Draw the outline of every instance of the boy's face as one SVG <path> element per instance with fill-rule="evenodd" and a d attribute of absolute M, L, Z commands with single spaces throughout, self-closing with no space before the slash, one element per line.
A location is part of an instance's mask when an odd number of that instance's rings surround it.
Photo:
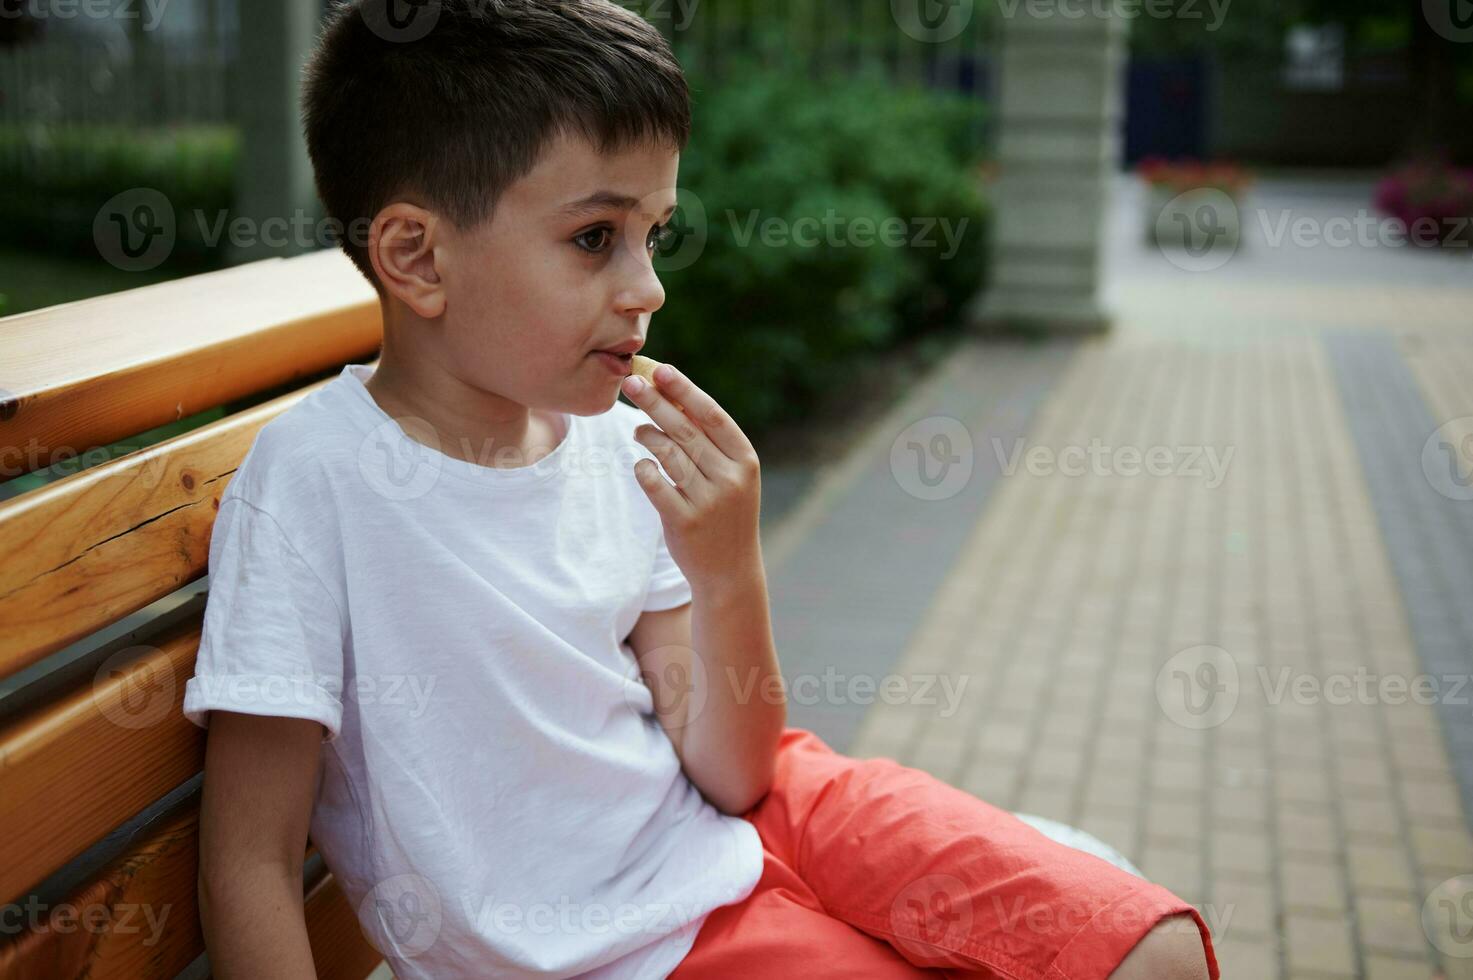
<path fill-rule="evenodd" d="M 446 299 L 442 334 L 446 364 L 466 382 L 532 409 L 590 415 L 606 412 L 617 399 L 621 380 L 594 351 L 647 336 L 651 317 L 663 304 L 665 294 L 653 267 L 654 244 L 675 208 L 679 154 L 674 150 L 644 146 L 601 157 L 582 138 L 559 136 L 544 152 L 532 171 L 502 194 L 491 219 L 474 228 L 459 231 L 442 223 L 443 263 L 435 257 Z M 628 199 L 633 205 L 584 200 L 595 195 Z"/>

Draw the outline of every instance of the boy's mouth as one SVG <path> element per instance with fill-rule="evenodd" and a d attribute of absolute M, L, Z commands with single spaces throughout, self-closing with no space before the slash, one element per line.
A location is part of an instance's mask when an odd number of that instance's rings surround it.
<path fill-rule="evenodd" d="M 591 353 L 617 374 L 629 375 L 633 354 L 616 354 L 611 352 L 599 350 Z"/>

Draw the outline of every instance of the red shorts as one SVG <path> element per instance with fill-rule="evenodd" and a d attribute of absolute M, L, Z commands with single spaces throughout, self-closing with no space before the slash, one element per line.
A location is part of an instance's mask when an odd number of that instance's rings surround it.
<path fill-rule="evenodd" d="M 1150 929 L 1167 916 L 1185 912 L 1200 933 L 1212 979 L 1220 976 L 1206 925 L 1196 909 L 1167 890 L 1094 856 L 1056 842 L 1008 813 L 923 772 L 887 758 L 857 759 L 836 753 L 809 730 L 787 727 L 781 739 L 774 783 L 768 794 L 743 817 L 756 826 L 764 847 L 764 870 L 754 892 L 741 902 L 716 908 L 702 925 L 691 951 L 670 975 L 671 980 L 717 980 L 745 976 L 814 980 L 974 976 L 1046 980 L 1105 979 Z"/>

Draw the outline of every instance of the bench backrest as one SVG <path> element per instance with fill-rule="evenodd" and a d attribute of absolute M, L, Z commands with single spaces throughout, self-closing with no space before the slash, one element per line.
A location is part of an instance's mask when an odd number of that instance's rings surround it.
<path fill-rule="evenodd" d="M 0 501 L 0 680 L 20 685 L 0 701 L 0 939 L 0 977 L 173 978 L 205 951 L 196 908 L 197 814 L 206 733 L 181 716 L 185 681 L 192 675 L 206 596 L 179 592 L 206 573 L 210 535 L 221 496 L 261 426 L 350 363 L 376 356 L 382 328 L 376 294 L 337 250 L 260 262 L 0 319 L 0 482 L 71 456 L 102 456 L 103 447 L 218 406 L 227 411 L 219 420 Z M 363 938 L 355 914 L 308 842 L 306 912 L 319 977 L 362 979 L 383 959 Z"/>

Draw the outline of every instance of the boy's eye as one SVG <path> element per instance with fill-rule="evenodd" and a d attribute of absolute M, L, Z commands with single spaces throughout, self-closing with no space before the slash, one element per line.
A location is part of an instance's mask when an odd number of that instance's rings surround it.
<path fill-rule="evenodd" d="M 679 236 L 667 221 L 666 224 L 655 226 L 652 230 L 652 240 L 649 247 L 653 249 L 661 248 L 669 244 Z"/>
<path fill-rule="evenodd" d="M 602 253 L 612 241 L 613 229 L 608 226 L 599 226 L 575 236 L 574 240 L 583 250 L 592 254 Z M 650 250 L 657 249 L 669 243 L 675 234 L 668 224 L 653 226 L 645 247 Z M 598 245 L 590 244 L 597 241 Z"/>

